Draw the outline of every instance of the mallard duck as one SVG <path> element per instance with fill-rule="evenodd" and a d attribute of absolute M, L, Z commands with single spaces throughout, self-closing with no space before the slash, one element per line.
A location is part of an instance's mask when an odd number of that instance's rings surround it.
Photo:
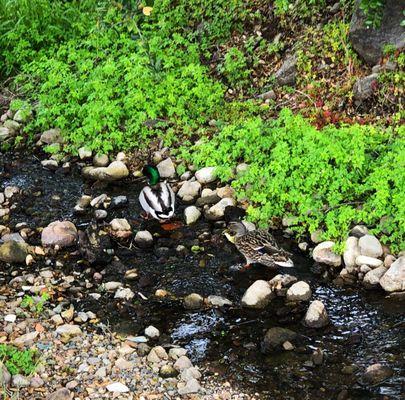
<path fill-rule="evenodd" d="M 160 183 L 160 175 L 158 170 L 155 166 L 147 165 L 143 168 L 142 172 L 149 180 L 149 185 L 143 188 L 139 196 L 139 200 L 142 207 L 147 214 L 160 221 L 165 221 L 169 219 L 174 215 L 175 205 L 175 195 L 171 187 L 166 181 Z"/>
<path fill-rule="evenodd" d="M 276 266 L 289 267 L 293 267 L 294 265 L 288 252 L 280 248 L 271 234 L 264 230 L 260 230 L 248 231 L 244 224 L 240 222 L 231 222 L 229 225 L 229 232 L 225 232 L 226 237 L 233 243 L 246 259 L 247 265 L 242 269 L 247 269 L 253 263 L 258 263 L 275 268 Z"/>

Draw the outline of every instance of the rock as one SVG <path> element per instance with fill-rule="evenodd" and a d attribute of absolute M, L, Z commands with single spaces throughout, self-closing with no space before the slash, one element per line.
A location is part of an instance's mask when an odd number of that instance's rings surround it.
<path fill-rule="evenodd" d="M 375 385 L 379 383 L 392 376 L 393 375 L 393 371 L 390 367 L 381 365 L 382 364 L 377 363 L 367 367 L 367 368 L 362 378 L 363 378 L 363 382 L 368 384 Z"/>
<path fill-rule="evenodd" d="M 286 86 L 291 86 L 295 85 L 297 70 L 296 65 L 297 67 L 297 57 L 294 53 L 294 55 L 290 55 L 286 57 L 286 58 L 281 66 L 275 74 L 275 79 L 277 84 L 281 86 L 288 85 Z"/>
<path fill-rule="evenodd" d="M 12 132 L 7 128 L 3 126 L 4 127 L 0 127 L 0 142 L 1 142 L 11 137 L 12 137 Z"/>
<path fill-rule="evenodd" d="M 211 195 L 204 195 L 204 191 L 205 191 L 208 189 L 204 189 L 202 193 L 202 197 L 198 198 L 195 204 L 196 204 L 197 207 L 201 207 L 207 205 L 212 205 L 218 203 L 221 199 L 215 192 Z"/>
<path fill-rule="evenodd" d="M 95 168 L 91 167 L 83 168 L 82 172 L 85 177 L 102 181 L 114 181 L 122 179 L 129 175 L 129 171 L 125 164 L 121 161 L 114 161 L 107 167 L 97 167 Z"/>
<path fill-rule="evenodd" d="M 246 173 L 248 171 L 249 167 L 249 165 L 245 163 L 242 163 L 237 165 L 235 171 L 237 176 L 239 177 Z"/>
<path fill-rule="evenodd" d="M 138 246 L 142 248 L 147 248 L 152 246 L 153 244 L 153 238 L 152 234 L 148 231 L 144 230 L 146 231 L 138 231 L 135 236 L 135 242 L 137 245 Z"/>
<path fill-rule="evenodd" d="M 354 226 L 350 232 L 350 235 L 355 237 L 360 238 L 365 235 L 368 234 L 368 230 L 366 226 L 362 225 L 356 225 L 355 228 Z"/>
<path fill-rule="evenodd" d="M 152 348 L 150 352 L 147 357 L 147 361 L 151 363 L 157 363 L 161 361 L 162 360 L 167 360 L 168 358 L 168 356 L 165 350 L 162 346 L 157 346 L 153 348 Z"/>
<path fill-rule="evenodd" d="M 185 181 L 179 190 L 177 194 L 182 200 L 186 202 L 190 202 L 194 200 L 198 195 L 201 189 L 201 184 L 197 181 Z"/>
<path fill-rule="evenodd" d="M 349 35 L 352 45 L 355 50 L 366 62 L 370 66 L 377 64 L 383 53 L 384 46 L 388 44 L 399 50 L 405 46 L 405 29 L 402 23 L 403 17 L 403 2 L 400 0 L 387 0 L 383 3 L 384 7 L 380 26 L 377 28 L 366 26 L 366 17 L 364 13 L 360 8 L 358 0 L 350 24 L 350 30 Z"/>
<path fill-rule="evenodd" d="M 363 101 L 369 98 L 373 95 L 377 88 L 378 80 L 377 82 L 378 74 L 371 74 L 371 75 L 357 79 L 353 87 L 353 96 L 355 100 L 359 101 Z"/>
<path fill-rule="evenodd" d="M 62 388 L 54 392 L 49 396 L 48 396 L 47 400 L 71 400 L 72 396 L 71 397 L 71 392 L 66 388 Z"/>
<path fill-rule="evenodd" d="M 42 160 L 41 163 L 42 167 L 49 170 L 53 171 L 57 170 L 59 165 L 57 161 L 55 160 L 50 159 L 48 160 Z"/>
<path fill-rule="evenodd" d="M 194 378 L 188 380 L 185 386 L 178 389 L 179 396 L 180 395 L 185 395 L 193 393 L 198 393 L 196 392 L 200 391 L 201 387 L 198 381 Z"/>
<path fill-rule="evenodd" d="M 106 210 L 98 209 L 94 211 L 94 215 L 97 221 L 98 220 L 103 220 L 107 218 L 108 214 Z"/>
<path fill-rule="evenodd" d="M 294 216 L 286 216 L 282 218 L 282 226 L 284 227 L 288 227 L 292 226 L 297 225 L 298 221 L 298 218 Z"/>
<path fill-rule="evenodd" d="M 7 241 L 0 246 L 0 260 L 7 263 L 25 263 L 26 258 L 28 254 L 28 248 L 27 244 L 21 242 L 13 241 Z"/>
<path fill-rule="evenodd" d="M 15 121 L 21 123 L 25 123 L 29 121 L 32 117 L 32 110 L 29 108 L 25 108 L 19 110 L 15 113 L 13 118 L 14 120 Z"/>
<path fill-rule="evenodd" d="M 114 218 L 110 223 L 112 230 L 117 231 L 130 231 L 131 229 L 131 227 L 126 218 Z"/>
<path fill-rule="evenodd" d="M 235 206 L 236 203 L 234 199 L 230 198 L 225 198 L 223 199 L 222 199 L 216 204 L 208 209 L 206 213 L 206 218 L 210 220 L 215 220 L 213 221 L 219 220 L 224 217 L 226 207 L 231 206 Z"/>
<path fill-rule="evenodd" d="M 323 230 L 318 229 L 311 233 L 310 237 L 312 242 L 316 244 L 321 243 L 324 232 Z"/>
<path fill-rule="evenodd" d="M 14 136 L 16 135 L 21 127 L 21 125 L 17 122 L 13 120 L 8 120 L 4 122 L 4 127 L 8 129 L 9 129 L 11 135 Z"/>
<path fill-rule="evenodd" d="M 61 133 L 61 129 L 55 128 L 43 132 L 40 137 L 40 141 L 43 143 L 48 144 L 54 144 L 58 143 L 59 144 L 63 144 L 64 140 Z"/>
<path fill-rule="evenodd" d="M 275 90 L 269 90 L 269 91 L 262 93 L 257 96 L 257 98 L 261 99 L 266 100 L 270 99 L 273 100 L 277 97 L 275 92 L 273 91 Z"/>
<path fill-rule="evenodd" d="M 232 187 L 228 186 L 224 186 L 226 187 L 221 187 L 216 190 L 216 194 L 221 198 L 234 198 L 235 196 L 235 191 Z"/>
<path fill-rule="evenodd" d="M 57 326 L 62 325 L 64 322 L 61 316 L 62 315 L 57 314 L 53 316 L 52 315 L 51 319 L 53 323 Z"/>
<path fill-rule="evenodd" d="M 120 161 L 125 163 L 127 161 L 127 157 L 125 153 L 123 152 L 119 152 L 116 156 L 116 161 Z"/>
<path fill-rule="evenodd" d="M 129 388 L 125 385 L 119 382 L 115 382 L 106 386 L 106 387 L 109 392 L 121 393 L 125 393 L 129 392 Z"/>
<path fill-rule="evenodd" d="M 267 352 L 279 348 L 287 341 L 292 342 L 298 337 L 297 333 L 289 329 L 280 327 L 274 327 L 269 329 L 266 333 L 262 343 L 262 347 L 263 351 Z"/>
<path fill-rule="evenodd" d="M 16 320 L 17 316 L 14 314 L 8 314 L 4 316 L 4 321 L 10 323 L 14 323 Z"/>
<path fill-rule="evenodd" d="M 304 319 L 304 325 L 311 328 L 320 328 L 325 326 L 329 324 L 329 318 L 325 307 L 323 303 L 319 300 L 315 300 L 311 302 L 308 309 Z"/>
<path fill-rule="evenodd" d="M 114 298 L 119 299 L 130 300 L 135 297 L 135 295 L 133 291 L 129 288 L 118 288 L 114 296 Z"/>
<path fill-rule="evenodd" d="M 205 184 L 213 182 L 217 179 L 216 168 L 217 167 L 206 167 L 196 171 L 195 176 L 198 182 L 202 184 Z"/>
<path fill-rule="evenodd" d="M 183 355 L 178 358 L 174 365 L 174 368 L 180 372 L 193 366 L 190 360 L 187 356 Z"/>
<path fill-rule="evenodd" d="M 185 381 L 189 381 L 191 379 L 200 379 L 202 376 L 199 370 L 195 367 L 191 367 L 182 371 L 181 375 L 181 379 Z"/>
<path fill-rule="evenodd" d="M 382 276 L 386 273 L 387 269 L 386 267 L 382 266 L 380 266 L 366 273 L 364 277 L 363 282 L 365 285 L 374 286 L 378 284 Z"/>
<path fill-rule="evenodd" d="M 307 283 L 303 281 L 299 281 L 299 282 L 294 283 L 287 291 L 286 297 L 288 301 L 305 301 L 309 300 L 312 294 L 310 287 Z"/>
<path fill-rule="evenodd" d="M 29 346 L 33 344 L 34 340 L 38 337 L 39 333 L 35 331 L 21 335 L 15 339 L 14 340 L 14 344 L 18 346 Z"/>
<path fill-rule="evenodd" d="M 161 367 L 159 371 L 159 375 L 164 378 L 168 378 L 175 377 L 180 373 L 171 365 L 167 364 Z"/>
<path fill-rule="evenodd" d="M 111 292 L 115 291 L 119 288 L 122 287 L 122 283 L 120 282 L 112 281 L 108 281 L 110 282 L 106 282 L 104 285 L 105 290 Z"/>
<path fill-rule="evenodd" d="M 396 261 L 396 259 L 393 255 L 389 254 L 384 258 L 384 266 L 388 268 L 392 266 L 391 265 Z"/>
<path fill-rule="evenodd" d="M 92 150 L 89 149 L 85 147 L 82 147 L 78 149 L 78 153 L 79 157 L 81 160 L 88 159 L 92 157 Z"/>
<path fill-rule="evenodd" d="M 385 291 L 390 292 L 401 291 L 405 291 L 405 256 L 401 256 L 394 262 L 380 280 L 380 284 Z"/>
<path fill-rule="evenodd" d="M 256 228 L 255 224 L 249 221 L 243 220 L 242 221 L 243 225 L 245 226 L 248 231 L 252 231 L 256 230 Z"/>
<path fill-rule="evenodd" d="M 311 358 L 312 362 L 316 365 L 322 365 L 324 360 L 324 354 L 322 350 L 318 348 L 314 350 L 311 356 Z"/>
<path fill-rule="evenodd" d="M 1 360 L 0 361 L 0 387 L 3 390 L 4 387 L 8 386 L 11 381 L 11 375 L 8 370 L 5 366 Z"/>
<path fill-rule="evenodd" d="M 360 272 L 364 274 L 365 274 L 373 269 L 371 268 L 370 267 L 366 265 L 362 265 L 360 268 Z"/>
<path fill-rule="evenodd" d="M 287 291 L 287 288 L 297 281 L 297 278 L 291 275 L 285 274 L 286 275 L 278 274 L 268 282 L 272 291 L 276 293 L 277 296 L 285 296 Z"/>
<path fill-rule="evenodd" d="M 319 244 L 314 248 L 313 253 L 313 258 L 316 262 L 337 267 L 341 265 L 341 256 L 335 253 L 334 253 L 332 249 L 335 243 L 332 241 L 326 241 Z"/>
<path fill-rule="evenodd" d="M 90 206 L 94 208 L 98 208 L 100 206 L 105 202 L 106 202 L 108 198 L 107 194 L 104 193 L 94 198 L 90 201 Z"/>
<path fill-rule="evenodd" d="M 379 241 L 376 237 L 372 235 L 366 234 L 360 238 L 358 242 L 360 250 L 360 254 L 366 256 L 373 257 L 377 258 L 382 256 L 383 254 L 383 250 L 382 246 Z"/>
<path fill-rule="evenodd" d="M 196 293 L 192 293 L 184 298 L 184 307 L 187 309 L 200 309 L 203 304 L 203 297 Z"/>
<path fill-rule="evenodd" d="M 284 350 L 289 351 L 295 350 L 294 349 L 295 347 L 294 346 L 291 342 L 287 341 L 285 341 L 282 346 Z"/>
<path fill-rule="evenodd" d="M 110 208 L 119 208 L 124 206 L 128 203 L 128 199 L 126 196 L 122 195 L 114 197 L 113 197 L 111 201 Z"/>
<path fill-rule="evenodd" d="M 56 329 L 56 333 L 60 335 L 65 335 L 71 337 L 78 336 L 82 334 L 82 331 L 79 326 L 75 325 L 65 324 L 60 326 Z"/>
<path fill-rule="evenodd" d="M 363 265 L 367 265 L 374 268 L 381 267 L 379 266 L 383 265 L 383 261 L 376 258 L 360 255 L 356 257 L 356 264 L 359 266 Z"/>
<path fill-rule="evenodd" d="M 74 245 L 78 236 L 76 227 L 72 222 L 64 220 L 66 221 L 57 221 L 50 223 L 47 227 L 43 229 L 41 236 L 41 242 L 44 247 L 51 246 L 59 246 L 60 248 L 67 247 Z"/>
<path fill-rule="evenodd" d="M 13 197 L 14 195 L 19 193 L 20 191 L 20 189 L 16 186 L 7 186 L 4 190 L 4 194 L 7 199 L 9 199 Z"/>
<path fill-rule="evenodd" d="M 173 178 L 176 174 L 175 166 L 173 162 L 170 157 L 162 161 L 157 165 L 157 168 L 162 179 L 163 178 Z"/>
<path fill-rule="evenodd" d="M 269 303 L 271 299 L 275 297 L 274 293 L 272 291 L 269 283 L 263 280 L 257 280 L 247 289 L 241 301 L 242 305 L 246 307 L 260 309 L 266 307 Z"/>
<path fill-rule="evenodd" d="M 109 162 L 109 158 L 108 155 L 104 154 L 96 154 L 93 158 L 93 165 L 96 167 L 104 167 L 108 166 Z"/>
<path fill-rule="evenodd" d="M 12 376 L 12 386 L 15 388 L 19 388 L 28 387 L 30 384 L 29 380 L 25 377 L 23 375 L 17 374 Z"/>
<path fill-rule="evenodd" d="M 225 298 L 221 296 L 214 295 L 210 295 L 207 299 L 208 304 L 212 305 L 213 306 L 217 306 L 222 307 L 227 305 L 231 306 L 232 304 L 232 302 L 226 298 Z"/>
<path fill-rule="evenodd" d="M 356 266 L 356 257 L 360 254 L 360 250 L 358 244 L 358 238 L 354 237 L 355 236 L 351 236 L 347 238 L 343 255 L 343 258 L 345 266 L 349 271 L 354 267 Z"/>
<path fill-rule="evenodd" d="M 200 218 L 201 214 L 200 210 L 197 207 L 193 206 L 188 206 L 184 211 L 185 218 L 187 226 L 188 225 L 190 225 L 194 223 Z"/>
<path fill-rule="evenodd" d="M 124 359 L 125 358 L 120 357 L 115 361 L 114 366 L 120 370 L 128 370 L 132 368 L 133 367 L 133 363 Z M 130 348 L 132 351 L 134 350 Z"/>
<path fill-rule="evenodd" d="M 177 360 L 179 357 L 184 356 L 187 354 L 187 350 L 183 348 L 175 347 L 176 348 L 171 348 L 169 351 L 169 357 L 174 360 Z"/>
<path fill-rule="evenodd" d="M 160 331 L 155 327 L 151 325 L 145 329 L 145 335 L 151 338 L 158 338 L 160 335 Z"/>

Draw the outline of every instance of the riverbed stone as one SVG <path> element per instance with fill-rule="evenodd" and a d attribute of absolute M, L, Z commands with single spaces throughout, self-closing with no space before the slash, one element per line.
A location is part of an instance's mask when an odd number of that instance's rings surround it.
<path fill-rule="evenodd" d="M 275 296 L 275 295 L 272 291 L 269 283 L 263 280 L 257 280 L 248 288 L 242 298 L 241 302 L 243 306 L 250 308 L 256 308 L 258 309 L 265 308 L 269 303 Z"/>
<path fill-rule="evenodd" d="M 393 263 L 388 270 L 382 277 L 380 280 L 380 284 L 384 290 L 388 292 L 405 291 L 405 256 L 401 256 Z"/>
<path fill-rule="evenodd" d="M 198 381 L 194 378 L 191 379 L 187 381 L 185 386 L 181 387 L 178 389 L 178 393 L 181 395 L 185 395 L 199 392 L 201 389 L 201 387 Z"/>
<path fill-rule="evenodd" d="M 70 324 L 65 324 L 60 326 L 56 329 L 56 333 L 60 335 L 65 335 L 71 337 L 82 335 L 82 331 L 79 326 Z"/>
<path fill-rule="evenodd" d="M 110 223 L 110 225 L 113 231 L 130 231 L 131 229 L 131 227 L 127 219 L 123 218 L 114 218 Z"/>
<path fill-rule="evenodd" d="M 366 226 L 362 225 L 356 225 L 351 229 L 350 234 L 352 236 L 356 236 L 354 237 L 360 238 L 365 235 L 368 234 L 368 229 Z"/>
<path fill-rule="evenodd" d="M 196 293 L 192 293 L 190 294 L 184 298 L 184 307 L 187 309 L 200 309 L 203 304 L 203 297 Z"/>
<path fill-rule="evenodd" d="M 176 173 L 175 166 L 171 158 L 169 157 L 162 161 L 157 164 L 157 168 L 159 172 L 161 178 L 171 178 L 175 177 Z"/>
<path fill-rule="evenodd" d="M 383 364 L 377 363 L 376 364 L 370 365 L 366 370 L 362 378 L 364 383 L 374 385 L 379 383 L 392 376 L 393 375 L 393 371 L 390 367 L 382 365 Z"/>
<path fill-rule="evenodd" d="M 359 239 L 353 236 L 351 236 L 347 238 L 345 245 L 345 249 L 343 255 L 344 264 L 346 268 L 350 272 L 352 268 L 356 266 L 356 257 L 360 254 L 360 250 L 358 244 Z"/>
<path fill-rule="evenodd" d="M 367 265 L 373 268 L 376 268 L 381 266 L 382 264 L 383 266 L 383 261 L 377 258 L 361 255 L 360 255 L 356 257 L 356 264 L 359 266 L 363 265 Z"/>
<path fill-rule="evenodd" d="M 179 373 L 172 365 L 168 364 L 166 364 L 161 367 L 159 371 L 159 375 L 163 378 L 169 378 L 176 377 Z"/>
<path fill-rule="evenodd" d="M 201 184 L 197 181 L 185 181 L 179 190 L 177 194 L 182 200 L 186 202 L 190 202 L 194 200 L 198 195 L 201 189 Z"/>
<path fill-rule="evenodd" d="M 63 144 L 64 140 L 60 129 L 56 128 L 55 128 L 44 131 L 41 135 L 40 138 L 41 143 L 48 144 L 48 145 L 53 144 Z"/>
<path fill-rule="evenodd" d="M 228 299 L 221 296 L 213 295 L 211 295 L 207 297 L 207 303 L 213 306 L 223 307 L 224 306 L 231 306 L 232 304 L 232 302 Z"/>
<path fill-rule="evenodd" d="M 294 276 L 288 274 L 282 275 L 284 274 L 278 274 L 269 281 L 269 285 L 270 285 L 272 291 L 276 293 L 277 296 L 286 296 L 287 291 L 289 286 L 290 286 L 296 282 L 297 282 L 297 278 Z"/>
<path fill-rule="evenodd" d="M 129 288 L 118 288 L 114 295 L 114 298 L 119 299 L 123 299 L 128 301 L 134 298 L 135 296 L 134 292 Z"/>
<path fill-rule="evenodd" d="M 96 154 L 93 158 L 93 165 L 96 167 L 107 167 L 109 163 L 109 159 L 108 155 L 104 154 Z"/>
<path fill-rule="evenodd" d="M 120 382 L 114 382 L 110 384 L 106 386 L 106 387 L 109 392 L 118 393 L 126 393 L 130 391 L 130 389 L 125 385 Z"/>
<path fill-rule="evenodd" d="M 319 244 L 314 248 L 313 253 L 313 259 L 317 262 L 328 265 L 336 267 L 340 266 L 342 261 L 341 256 L 333 252 L 333 246 L 336 244 L 332 241 L 326 241 Z"/>
<path fill-rule="evenodd" d="M 266 333 L 262 343 L 262 349 L 266 352 L 271 350 L 280 349 L 286 341 L 292 342 L 298 337 L 297 333 L 289 329 L 281 327 L 271 327 Z"/>
<path fill-rule="evenodd" d="M 287 290 L 286 297 L 288 301 L 305 301 L 309 300 L 312 294 L 310 287 L 307 282 L 302 281 L 300 281 L 295 283 Z"/>
<path fill-rule="evenodd" d="M 305 325 L 311 328 L 320 328 L 325 326 L 329 324 L 329 317 L 327 313 L 326 309 L 323 303 L 319 300 L 315 300 L 311 302 L 305 316 L 304 321 L 304 325 Z"/>
<path fill-rule="evenodd" d="M 298 59 L 296 55 L 292 54 L 287 56 L 280 67 L 275 74 L 275 79 L 277 84 L 281 86 L 287 85 L 290 86 L 296 85 L 295 84 L 297 72 L 297 63 Z"/>
<path fill-rule="evenodd" d="M 184 356 L 180 356 L 176 361 L 174 365 L 174 368 L 180 372 L 189 368 L 192 367 L 192 364 L 190 360 L 187 356 L 183 355 Z"/>
<path fill-rule="evenodd" d="M 67 247 L 74 245 L 77 239 L 77 230 L 75 226 L 72 222 L 64 220 L 65 221 L 55 221 L 51 223 L 45 228 L 43 230 L 41 236 L 41 241 L 42 245 L 46 247 L 51 246 L 59 246 L 60 248 Z"/>
<path fill-rule="evenodd" d="M 235 206 L 236 202 L 233 198 L 224 198 L 219 201 L 219 202 L 208 209 L 205 214 L 206 218 L 210 220 L 215 220 L 213 221 L 219 220 L 224 217 L 225 211 L 226 208 L 230 206 Z"/>
<path fill-rule="evenodd" d="M 78 150 L 78 154 L 80 159 L 83 160 L 88 159 L 92 157 L 92 150 L 86 147 L 80 147 Z"/>
<path fill-rule="evenodd" d="M 185 220 L 187 225 L 190 225 L 194 223 L 200 218 L 201 214 L 201 212 L 197 207 L 193 206 L 189 206 L 184 210 Z"/>
<path fill-rule="evenodd" d="M 152 234 L 148 231 L 146 230 L 142 230 L 144 231 L 138 231 L 135 236 L 135 241 L 136 245 L 142 248 L 147 248 L 152 246 L 153 244 L 153 238 Z"/>
<path fill-rule="evenodd" d="M 51 394 L 47 399 L 48 400 L 71 400 L 72 396 L 70 390 L 67 388 L 61 388 Z"/>
<path fill-rule="evenodd" d="M 1 142 L 11 137 L 12 136 L 12 132 L 7 127 L 1 126 L 0 129 L 0 142 Z"/>
<path fill-rule="evenodd" d="M 151 338 L 158 338 L 160 335 L 160 331 L 155 327 L 151 325 L 146 328 L 145 329 L 145 335 Z"/>
<path fill-rule="evenodd" d="M 363 282 L 365 286 L 373 286 L 378 285 L 380 280 L 387 270 L 387 268 L 383 266 L 381 266 L 374 269 L 373 269 L 366 273 L 363 279 Z"/>
<path fill-rule="evenodd" d="M 0 388 L 2 388 L 6 387 L 10 384 L 11 380 L 11 375 L 6 367 L 0 359 Z"/>
<path fill-rule="evenodd" d="M 129 171 L 125 164 L 121 161 L 114 161 L 106 167 L 87 167 L 83 168 L 82 172 L 85 177 L 102 181 L 114 181 L 122 179 L 129 175 Z"/>
<path fill-rule="evenodd" d="M 201 169 L 197 171 L 196 170 L 195 176 L 198 182 L 202 184 L 205 184 L 213 182 L 217 179 L 216 167 L 205 167 Z"/>
<path fill-rule="evenodd" d="M 354 84 L 353 89 L 353 95 L 354 99 L 360 102 L 366 100 L 372 96 L 375 92 L 377 88 L 377 84 L 378 74 L 374 73 L 365 77 L 358 78 Z"/>
<path fill-rule="evenodd" d="M 360 251 L 360 254 L 363 255 L 376 258 L 381 257 L 383 254 L 383 249 L 381 244 L 375 236 L 367 234 L 360 238 L 358 242 Z"/>
<path fill-rule="evenodd" d="M 22 388 L 27 387 L 30 385 L 30 381 L 24 376 L 20 374 L 17 374 L 12 376 L 12 386 L 15 388 Z"/>
<path fill-rule="evenodd" d="M 0 260 L 7 263 L 24 263 L 28 254 L 28 247 L 26 243 L 16 241 L 12 240 L 13 241 L 7 241 L 0 246 Z"/>

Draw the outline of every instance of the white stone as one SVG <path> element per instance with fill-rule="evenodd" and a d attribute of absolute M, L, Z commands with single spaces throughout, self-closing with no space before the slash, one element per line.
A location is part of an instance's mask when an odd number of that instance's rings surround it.
<path fill-rule="evenodd" d="M 160 335 L 160 331 L 155 327 L 151 325 L 145 329 L 145 335 L 151 338 L 158 338 Z"/>
<path fill-rule="evenodd" d="M 95 167 L 104 167 L 108 166 L 109 162 L 109 158 L 108 155 L 104 154 L 96 154 L 93 158 L 93 163 Z"/>
<path fill-rule="evenodd" d="M 131 300 L 135 295 L 131 289 L 129 288 L 118 288 L 114 296 L 114 298 L 120 299 Z"/>
<path fill-rule="evenodd" d="M 323 303 L 319 300 L 315 300 L 311 302 L 308 309 L 304 319 L 304 324 L 309 327 L 314 328 L 318 328 L 323 327 L 329 324 L 329 318 L 325 307 Z"/>
<path fill-rule="evenodd" d="M 353 267 L 356 266 L 356 257 L 360 254 L 360 250 L 358 244 L 359 239 L 353 236 L 351 236 L 347 238 L 344 251 L 343 256 L 344 263 L 346 268 L 349 270 Z"/>
<path fill-rule="evenodd" d="M 201 387 L 198 381 L 194 378 L 193 378 L 189 380 L 188 380 L 185 386 L 178 389 L 178 393 L 181 395 L 185 395 L 193 393 L 198 393 L 196 392 L 200 391 Z"/>
<path fill-rule="evenodd" d="M 381 266 L 371 270 L 365 274 L 363 282 L 367 285 L 373 286 L 377 285 L 382 277 L 386 272 L 387 268 L 383 266 Z"/>
<path fill-rule="evenodd" d="M 173 162 L 170 157 L 162 161 L 157 165 L 157 168 L 162 179 L 163 178 L 173 178 L 176 174 L 175 166 Z"/>
<path fill-rule="evenodd" d="M 92 150 L 89 149 L 85 147 L 82 147 L 78 149 L 79 158 L 82 160 L 87 159 L 92 157 Z"/>
<path fill-rule="evenodd" d="M 383 254 L 383 250 L 382 246 L 379 241 L 376 237 L 372 235 L 366 234 L 359 239 L 359 242 L 360 254 L 363 255 L 376 258 L 381 257 Z"/>
<path fill-rule="evenodd" d="M 334 253 L 332 249 L 335 243 L 332 241 L 326 241 L 319 244 L 314 248 L 313 253 L 313 259 L 317 262 L 337 267 L 341 265 L 341 256 L 335 253 Z"/>
<path fill-rule="evenodd" d="M 177 194 L 183 201 L 191 201 L 195 199 L 198 195 L 201 189 L 201 184 L 197 181 L 185 181 L 179 190 Z"/>
<path fill-rule="evenodd" d="M 82 331 L 79 326 L 75 325 L 66 324 L 61 326 L 60 326 L 56 329 L 56 333 L 61 335 L 76 336 L 81 335 L 82 333 Z"/>
<path fill-rule="evenodd" d="M 362 255 L 360 255 L 356 257 L 356 264 L 359 266 L 363 265 L 367 265 L 374 268 L 381 267 L 379 266 L 383 265 L 383 261 L 376 258 L 366 256 Z"/>
<path fill-rule="evenodd" d="M 401 256 L 393 263 L 388 270 L 380 280 L 380 283 L 384 290 L 388 292 L 403 291 L 405 290 L 405 256 Z"/>
<path fill-rule="evenodd" d="M 299 282 L 294 283 L 287 291 L 286 297 L 288 301 L 305 301 L 309 300 L 312 294 L 310 287 L 307 283 L 303 281 L 299 281 Z"/>
<path fill-rule="evenodd" d="M 83 175 L 89 178 L 104 181 L 113 181 L 121 179 L 126 177 L 129 175 L 129 171 L 125 164 L 121 161 L 115 161 L 106 167 L 85 167 L 82 171 Z"/>
<path fill-rule="evenodd" d="M 188 206 L 184 211 L 185 218 L 187 226 L 188 225 L 190 225 L 194 223 L 200 218 L 201 214 L 200 210 L 197 207 L 193 206 Z"/>
<path fill-rule="evenodd" d="M 269 303 L 272 298 L 274 298 L 274 294 L 272 291 L 269 283 L 263 280 L 257 280 L 247 289 L 241 301 L 242 305 L 246 307 L 253 308 L 258 308 L 258 309 L 266 307 Z"/>
<path fill-rule="evenodd" d="M 208 295 L 207 301 L 210 305 L 217 306 L 221 307 L 227 305 L 231 306 L 232 304 L 232 302 L 228 299 L 221 296 L 214 295 L 210 295 L 209 297 Z"/>
<path fill-rule="evenodd" d="M 145 230 L 143 231 L 138 231 L 135 236 L 135 242 L 139 247 L 144 248 L 151 247 L 153 244 L 153 237 L 151 233 L 149 231 Z"/>
<path fill-rule="evenodd" d="M 206 167 L 199 170 L 195 173 L 195 176 L 198 182 L 202 184 L 205 184 L 213 182 L 217 179 L 216 168 L 214 167 Z"/>
<path fill-rule="evenodd" d="M 226 198 L 222 199 L 216 204 L 209 208 L 206 214 L 206 217 L 211 220 L 217 220 L 221 219 L 224 215 L 226 207 L 231 206 L 235 206 L 236 203 L 234 199 L 230 198 Z"/>
<path fill-rule="evenodd" d="M 128 222 L 127 219 L 123 218 L 114 218 L 110 223 L 112 230 L 117 231 L 127 231 L 131 230 L 131 227 Z"/>
<path fill-rule="evenodd" d="M 115 382 L 110 384 L 106 387 L 109 392 L 124 393 L 125 393 L 129 392 L 129 388 L 125 385 L 119 382 Z"/>
<path fill-rule="evenodd" d="M 110 291 L 110 292 L 115 291 L 119 288 L 122 287 L 122 283 L 121 282 L 111 281 L 110 282 L 106 282 L 104 285 L 105 290 Z"/>
<path fill-rule="evenodd" d="M 4 321 L 6 322 L 13 323 L 15 322 L 17 317 L 16 316 L 15 314 L 8 314 L 4 316 Z"/>

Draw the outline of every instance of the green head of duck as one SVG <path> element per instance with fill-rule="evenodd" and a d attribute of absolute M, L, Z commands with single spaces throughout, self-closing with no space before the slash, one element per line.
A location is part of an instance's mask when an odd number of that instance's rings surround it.
<path fill-rule="evenodd" d="M 143 169 L 142 172 L 149 180 L 149 184 L 152 186 L 157 184 L 158 183 L 160 179 L 160 175 L 158 169 L 154 166 L 150 165 L 146 165 Z"/>

